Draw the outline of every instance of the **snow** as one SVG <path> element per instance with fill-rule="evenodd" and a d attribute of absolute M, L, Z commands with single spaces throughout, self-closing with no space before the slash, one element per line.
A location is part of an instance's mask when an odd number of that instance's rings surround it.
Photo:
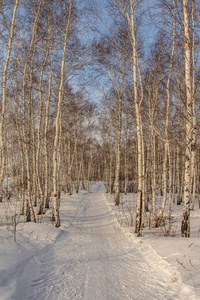
<path fill-rule="evenodd" d="M 72 196 L 62 195 L 60 208 L 61 228 L 54 228 L 50 221 L 50 211 L 38 218 L 39 224 L 24 223 L 22 216 L 17 220 L 16 235 L 16 241 L 14 241 L 14 228 L 13 219 L 9 219 L 8 211 L 13 216 L 18 210 L 18 205 L 12 203 L 0 206 L 1 227 L 0 234 L 0 300 L 7 300 L 14 299 L 18 300 L 73 299 L 98 300 L 115 299 L 135 299 L 139 300 L 150 299 L 183 299 L 191 300 L 200 299 L 200 267 L 199 234 L 200 226 L 199 222 L 200 210 L 196 208 L 191 217 L 191 239 L 181 239 L 178 227 L 182 207 L 174 206 L 173 211 L 175 217 L 173 237 L 164 237 L 160 229 L 151 229 L 145 228 L 141 238 L 136 237 L 129 221 L 131 203 L 133 203 L 133 195 L 123 196 L 122 204 L 119 208 L 113 205 L 113 196 L 105 193 L 105 187 L 103 183 L 92 184 L 89 192 L 83 191 Z M 131 210 L 135 209 L 134 204 Z"/>

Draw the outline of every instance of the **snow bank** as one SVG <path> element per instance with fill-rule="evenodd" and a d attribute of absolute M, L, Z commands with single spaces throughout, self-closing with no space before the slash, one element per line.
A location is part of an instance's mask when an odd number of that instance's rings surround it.
<path fill-rule="evenodd" d="M 173 217 L 174 221 L 173 226 L 174 232 L 172 237 L 164 237 L 164 229 L 152 229 L 145 228 L 142 233 L 142 237 L 138 238 L 134 232 L 134 228 L 129 225 L 131 224 L 130 217 L 135 215 L 136 198 L 135 200 L 132 195 L 123 195 L 121 201 L 122 202 L 121 207 L 115 207 L 112 196 L 104 193 L 104 197 L 110 207 L 115 215 L 121 229 L 132 241 L 134 245 L 143 255 L 148 264 L 155 270 L 160 273 L 160 275 L 178 296 L 178 299 L 185 300 L 195 300 L 200 299 L 200 241 L 199 237 L 200 227 L 199 221 L 200 217 L 200 211 L 197 206 L 194 212 L 191 212 L 191 238 L 189 239 L 181 237 L 180 228 L 182 213 L 182 206 L 173 205 Z"/>
<path fill-rule="evenodd" d="M 25 227 L 24 224 L 19 224 L 17 229 L 16 238 L 16 242 L 14 242 L 14 234 L 10 226 L 5 226 L 1 227 L 0 236 L 1 243 L 0 244 L 0 300 L 6 300 L 17 299 L 22 300 L 20 296 L 21 292 L 24 295 L 28 295 L 28 289 L 30 284 L 34 278 L 37 274 L 37 266 L 36 262 L 37 256 L 55 241 L 58 234 L 59 234 L 60 230 L 55 228 L 50 225 L 46 224 L 39 224 L 27 223 Z"/>

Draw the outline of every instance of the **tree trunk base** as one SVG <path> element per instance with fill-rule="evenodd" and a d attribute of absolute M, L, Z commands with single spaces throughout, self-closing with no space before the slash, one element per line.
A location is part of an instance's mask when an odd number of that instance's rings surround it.
<path fill-rule="evenodd" d="M 184 213 L 182 222 L 181 227 L 181 231 L 182 237 L 190 237 L 190 229 L 188 225 L 189 216 L 186 211 L 185 214 Z"/>

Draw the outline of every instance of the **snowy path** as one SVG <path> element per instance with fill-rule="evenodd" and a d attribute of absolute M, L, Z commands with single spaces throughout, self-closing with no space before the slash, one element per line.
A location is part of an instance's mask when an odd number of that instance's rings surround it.
<path fill-rule="evenodd" d="M 167 287 L 163 279 L 149 268 L 145 261 L 143 256 L 136 250 L 131 242 L 118 227 L 116 220 L 106 203 L 103 194 L 103 184 L 96 184 L 91 192 L 83 194 L 82 199 L 79 197 L 67 197 L 62 202 L 61 213 L 62 230 L 58 236 L 55 243 L 50 246 L 35 259 L 37 274 L 36 278 L 31 284 L 30 292 L 27 299 L 32 300 L 63 300 L 68 299 L 103 300 L 120 299 L 118 300 L 135 299 L 139 300 L 152 299 L 176 299 L 175 295 L 171 292 L 167 291 Z"/>

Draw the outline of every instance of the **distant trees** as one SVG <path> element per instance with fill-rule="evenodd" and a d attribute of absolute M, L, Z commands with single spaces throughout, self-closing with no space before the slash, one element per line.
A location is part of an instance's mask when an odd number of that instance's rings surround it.
<path fill-rule="evenodd" d="M 199 63 L 198 59 L 199 31 L 195 29 L 199 24 L 199 15 L 198 1 L 181 0 L 155 1 L 157 7 L 151 8 L 151 23 L 155 21 L 154 12 L 156 11 L 156 26 L 159 27 L 147 52 L 143 35 L 143 18 L 146 14 L 145 1 L 135 0 L 107 0 L 109 18 L 106 32 L 91 43 L 87 33 L 81 34 L 86 22 L 85 11 L 86 3 L 73 0 L 40 0 L 34 1 L 9 0 L 0 2 L 0 15 L 1 29 L 0 36 L 2 73 L 1 78 L 0 141 L 0 203 L 10 196 L 12 188 L 21 202 L 21 215 L 25 214 L 27 221 L 36 221 L 36 216 L 44 213 L 53 204 L 52 218 L 56 227 L 60 226 L 59 211 L 61 190 L 71 195 L 74 190 L 78 192 L 80 187 L 89 189 L 89 181 L 94 180 L 102 180 L 106 182 L 106 191 L 114 194 L 114 202 L 119 206 L 121 193 L 133 192 L 137 194 L 137 205 L 135 214 L 135 232 L 140 237 L 146 218 L 146 212 L 150 210 L 153 227 L 160 226 L 167 217 L 169 234 L 171 226 L 171 211 L 172 203 L 183 204 L 182 236 L 190 236 L 190 209 L 194 209 L 196 194 L 200 192 L 199 188 L 200 178 L 198 174 L 200 168 L 198 142 L 199 86 Z M 91 104 L 91 90 L 83 80 L 82 69 L 85 75 L 93 73 L 93 80 L 92 84 L 102 96 L 102 102 L 96 106 L 95 100 Z M 13 179 L 12 186 L 7 183 L 9 173 Z M 156 204 L 159 196 L 162 200 L 160 207 Z"/>
<path fill-rule="evenodd" d="M 1 198 L 5 197 L 5 181 L 9 173 L 14 181 L 8 188 L 19 189 L 21 202 L 21 214 L 24 214 L 26 208 L 26 220 L 36 221 L 34 206 L 38 206 L 37 213 L 39 215 L 45 212 L 44 208 L 50 208 L 50 194 L 54 194 L 53 218 L 56 227 L 60 226 L 59 213 L 59 198 L 61 182 L 72 190 L 70 179 L 73 175 L 73 180 L 77 180 L 81 175 L 79 160 L 80 151 L 76 146 L 81 143 L 80 130 L 87 127 L 84 124 L 89 104 L 79 93 L 72 90 L 70 82 L 80 68 L 84 65 L 86 49 L 77 36 L 80 32 L 78 21 L 82 16 L 77 13 L 76 0 L 57 1 L 41 0 L 24 2 L 25 1 L 9 1 L 0 3 L 0 18 L 2 26 L 1 39 L 2 53 L 7 52 L 7 59 L 3 53 L 2 62 L 6 61 L 2 81 L 1 120 L 0 128 L 1 142 Z M 76 133 L 70 130 L 66 122 L 64 122 L 65 118 L 74 118 L 73 122 Z M 63 161 L 67 162 L 67 177 L 64 181 L 61 175 Z M 71 156 L 72 147 L 69 143 L 70 139 L 75 151 Z M 68 147 L 66 148 L 63 141 L 68 141 Z M 12 148 L 14 140 L 16 144 L 16 149 Z M 84 5 L 78 11 L 83 13 Z M 65 146 L 66 152 L 62 151 Z M 17 177 L 17 181 L 13 179 Z"/>
<path fill-rule="evenodd" d="M 124 36 L 121 32 L 115 33 L 110 30 L 110 36 L 105 37 L 101 39 L 99 43 L 95 45 L 96 59 L 98 67 L 98 76 L 101 80 L 105 80 L 110 87 L 110 89 L 104 91 L 104 103 L 105 109 L 104 113 L 109 114 L 112 120 L 113 129 L 115 138 L 115 169 L 114 182 L 115 204 L 119 206 L 120 200 L 120 171 L 121 153 L 122 123 L 123 110 L 124 92 L 126 85 L 126 81 L 128 73 L 130 70 L 130 60 L 127 54 L 129 46 Z"/>
<path fill-rule="evenodd" d="M 112 181 L 116 187 L 116 181 L 122 190 L 123 183 L 127 191 L 127 176 L 134 181 L 136 172 L 137 199 L 137 205 L 135 225 L 135 231 L 139 237 L 145 218 L 145 211 L 151 208 L 153 226 L 160 226 L 163 221 L 166 202 L 168 206 L 168 234 L 171 229 L 171 209 L 172 201 L 180 204 L 184 197 L 183 214 L 183 220 L 181 230 L 183 236 L 189 236 L 189 217 L 190 205 L 194 202 L 196 190 L 196 172 L 194 166 L 194 161 L 199 165 L 196 154 L 197 128 L 196 111 L 197 83 L 196 76 L 197 50 L 196 43 L 198 43 L 196 32 L 198 10 L 195 1 L 181 1 L 177 0 L 167 1 L 157 1 L 159 8 L 158 16 L 164 16 L 156 22 L 160 28 L 155 40 L 152 44 L 152 49 L 146 62 L 141 54 L 145 52 L 138 31 L 142 23 L 142 17 L 144 10 L 142 1 L 108 1 L 113 23 L 109 23 L 109 31 L 103 45 L 98 44 L 98 57 L 101 53 L 100 64 L 105 67 L 104 58 L 109 56 L 109 70 L 114 70 L 116 61 L 121 61 L 116 51 L 117 47 L 112 46 L 113 36 L 118 36 L 115 42 L 119 45 L 121 35 L 127 48 L 120 52 L 132 68 L 132 73 L 129 68 L 125 78 L 123 91 L 120 97 L 110 89 L 104 97 L 104 105 L 110 105 L 109 114 L 117 120 L 121 120 L 120 143 L 125 152 L 125 175 L 122 167 L 123 151 L 116 151 L 113 157 L 112 144 L 119 145 L 117 136 L 110 138 L 110 144 L 106 143 L 107 155 L 105 161 L 107 187 L 112 185 Z M 127 135 L 125 121 L 127 115 L 132 116 L 132 142 L 137 145 L 136 160 L 132 159 L 135 155 L 133 151 L 127 158 Z M 117 99 L 123 99 L 121 114 L 121 119 L 114 113 L 114 104 Z M 158 216 L 156 210 L 156 200 L 159 192 L 162 198 L 162 203 Z M 135 172 L 127 175 L 127 160 L 134 162 L 133 168 Z M 107 134 L 111 136 L 110 128 L 106 128 Z M 118 70 L 118 79 L 122 71 Z M 108 177 L 108 170 L 113 176 Z M 113 90 L 117 87 L 114 81 Z M 106 51 L 102 52 L 106 44 Z M 128 115 L 125 114 L 128 106 Z M 117 193 L 116 188 L 115 195 L 115 202 Z M 108 109 L 103 112 L 108 114 Z M 108 161 L 112 164 L 108 167 Z M 112 73 L 111 79 L 115 78 Z M 120 152 L 120 159 L 117 157 Z"/>
<path fill-rule="evenodd" d="M 119 205 L 119 181 L 120 167 L 121 145 L 122 119 L 122 102 L 125 84 L 125 76 L 129 73 L 129 79 L 126 79 L 130 85 L 130 70 L 132 67 L 132 81 L 136 128 L 137 142 L 137 169 L 138 179 L 137 177 L 138 193 L 137 207 L 136 226 L 135 230 L 139 237 L 143 219 L 142 221 L 143 216 L 142 212 L 144 209 L 142 204 L 144 184 L 143 185 L 144 177 L 144 152 L 141 107 L 143 100 L 143 93 L 142 76 L 139 59 L 138 48 L 138 42 L 136 36 L 136 32 L 137 24 L 135 24 L 136 13 L 140 1 L 131 1 L 109 1 L 111 9 L 116 17 L 114 19 L 115 27 L 110 32 L 109 41 L 114 44 L 110 44 L 107 40 L 103 45 L 97 47 L 102 50 L 101 63 L 103 65 L 103 58 L 106 63 L 108 71 L 107 72 L 112 81 L 114 92 L 110 96 L 110 98 L 114 98 L 117 103 L 114 117 L 116 120 L 116 134 L 115 143 L 116 147 L 115 154 L 115 179 L 114 183 L 115 199 L 116 204 Z"/>

